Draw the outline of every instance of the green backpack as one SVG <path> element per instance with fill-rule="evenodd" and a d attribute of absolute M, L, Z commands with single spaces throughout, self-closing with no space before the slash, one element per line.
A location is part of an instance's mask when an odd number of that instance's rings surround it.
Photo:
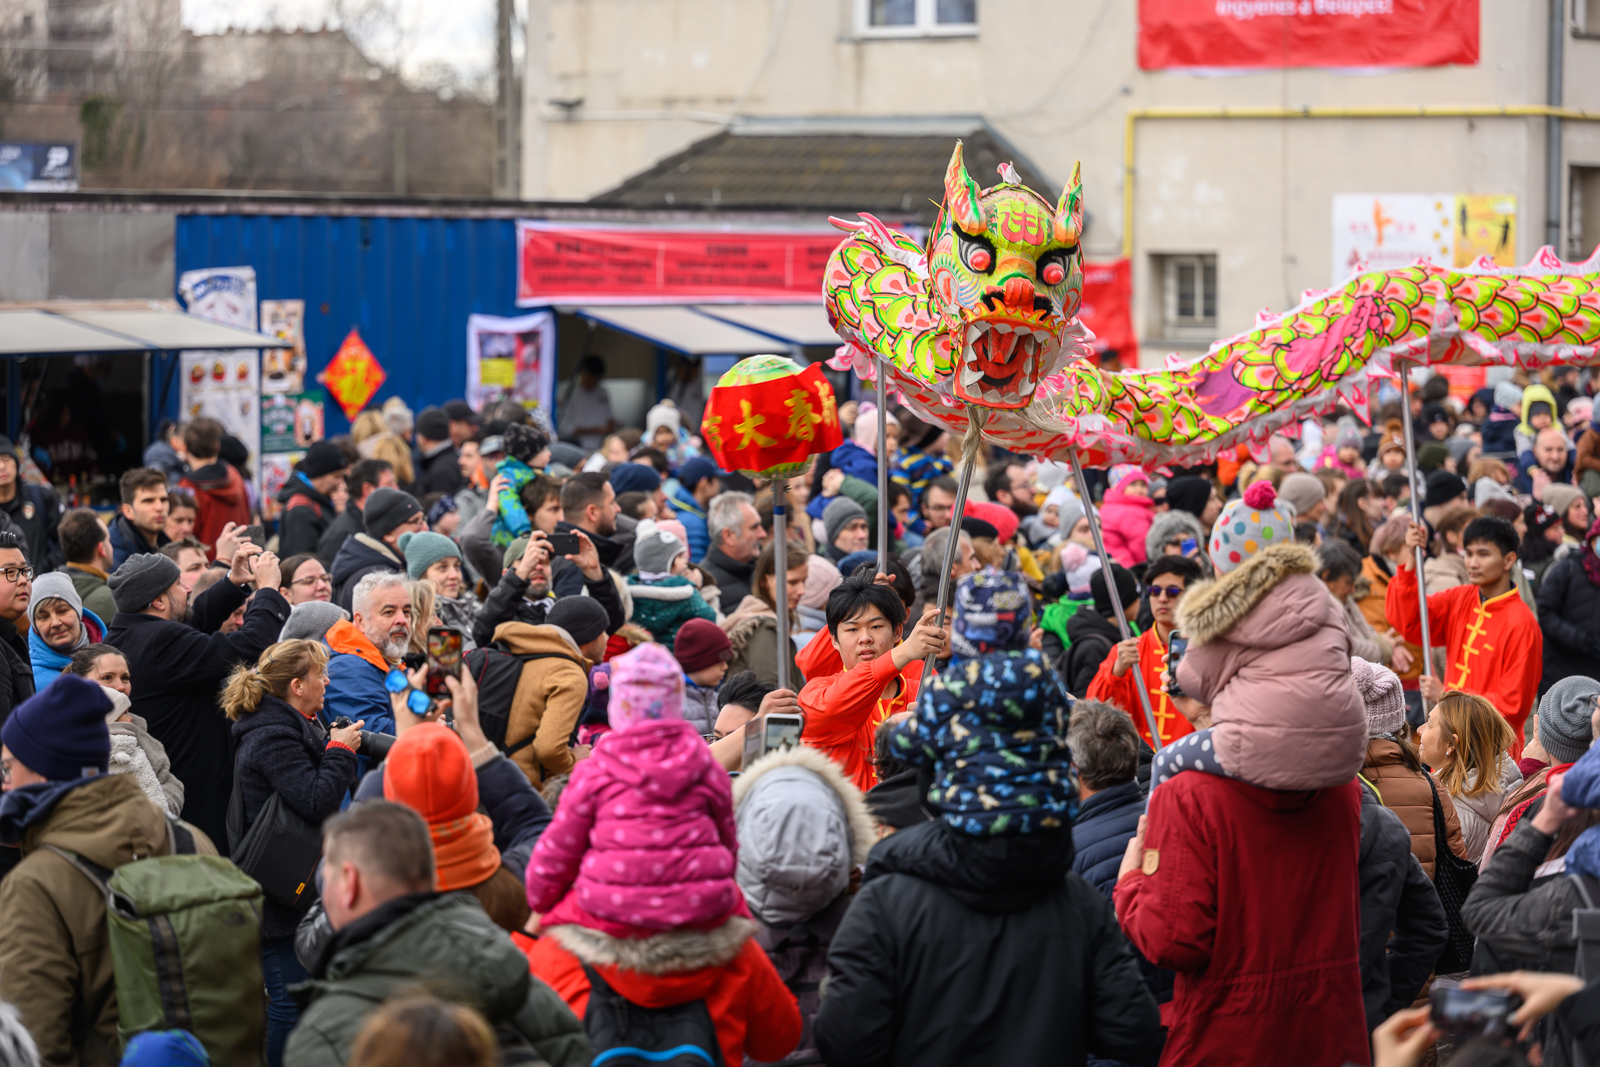
<path fill-rule="evenodd" d="M 214 1064 L 256 1065 L 265 1061 L 266 1009 L 260 954 L 262 889 L 226 858 L 196 854 L 193 835 L 183 823 L 168 819 L 171 854 L 128 862 L 112 872 L 66 850 L 48 846 L 75 866 L 105 897 L 119 1012 L 119 1037 L 124 1045 L 140 1032 L 184 1029 L 200 1040 Z"/>

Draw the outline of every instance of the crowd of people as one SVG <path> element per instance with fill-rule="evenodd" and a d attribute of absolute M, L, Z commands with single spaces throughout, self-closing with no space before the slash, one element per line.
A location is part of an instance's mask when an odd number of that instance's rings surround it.
<path fill-rule="evenodd" d="M 1600 584 L 1600 422 L 1579 372 L 1555 370 L 1456 399 L 1441 377 L 1358 418 L 1313 419 L 1204 467 L 1092 472 L 1085 500 L 1064 465 L 984 450 L 959 515 L 955 441 L 903 411 L 840 403 L 847 441 L 785 484 L 787 544 L 775 542 L 774 485 L 720 468 L 701 443 L 693 404 L 658 403 L 639 429 L 617 429 L 596 359 L 585 359 L 559 437 L 515 403 L 410 408 L 394 399 L 308 449 L 274 502 L 258 499 L 223 428 L 206 418 L 163 428 L 109 518 L 48 499 L 0 516 L 0 1033 L 0 1064 L 629 1064 L 1272 1063 L 1288 1049 L 1313 1064 L 1515 1063 L 1522 1054 L 1437 1025 L 1428 1005 L 1450 991 L 1510 990 L 1522 998 L 1508 1038 L 1545 1064 L 1598 1062 L 1600 947 L 1579 917 L 1600 914 Z M 20 500 L 16 451 L 0 441 L 0 491 Z M 1406 442 L 1399 403 L 1411 402 L 1418 440 Z"/>

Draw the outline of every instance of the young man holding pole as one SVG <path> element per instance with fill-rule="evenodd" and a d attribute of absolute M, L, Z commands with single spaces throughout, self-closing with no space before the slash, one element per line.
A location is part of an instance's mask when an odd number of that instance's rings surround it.
<path fill-rule="evenodd" d="M 1511 579 L 1519 540 L 1512 525 L 1504 519 L 1490 516 L 1473 520 L 1461 534 L 1469 583 L 1427 597 L 1430 633 L 1446 648 L 1446 669 L 1443 681 L 1425 673 L 1419 681 L 1424 699 L 1434 703 L 1449 689 L 1483 696 L 1495 705 L 1515 731 L 1514 758 L 1521 755 L 1524 722 L 1534 706 L 1542 668 L 1542 635 L 1536 618 L 1522 601 Z M 1422 634 L 1414 550 L 1403 555 L 1386 594 L 1386 614 L 1404 639 L 1419 644 Z M 1427 546 L 1427 528 L 1413 522 L 1405 539 L 1408 550 Z"/>
<path fill-rule="evenodd" d="M 1181 556 L 1158 556 L 1148 570 L 1146 578 L 1154 624 L 1141 635 L 1118 642 L 1104 660 L 1086 690 L 1086 699 L 1109 702 L 1129 715 L 1143 743 L 1157 751 L 1195 729 L 1170 700 L 1163 685 L 1170 642 L 1176 626 L 1176 610 L 1187 589 L 1200 579 L 1202 572 L 1196 560 Z M 1144 676 L 1161 739 L 1153 743 L 1136 688 L 1135 669 Z"/>

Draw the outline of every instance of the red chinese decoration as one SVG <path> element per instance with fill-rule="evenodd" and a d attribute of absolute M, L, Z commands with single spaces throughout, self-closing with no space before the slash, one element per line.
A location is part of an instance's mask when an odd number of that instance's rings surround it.
<path fill-rule="evenodd" d="M 381 365 L 353 327 L 326 368 L 316 379 L 327 388 L 350 421 L 354 419 L 386 381 L 386 374 Z"/>
<path fill-rule="evenodd" d="M 712 391 L 701 424 L 701 434 L 718 466 L 725 470 L 739 470 L 776 477 L 787 476 L 789 467 L 802 469 L 812 455 L 839 447 L 844 442 L 833 391 L 817 363 L 803 368 L 780 356 L 760 355 L 742 360 L 726 373 Z"/>

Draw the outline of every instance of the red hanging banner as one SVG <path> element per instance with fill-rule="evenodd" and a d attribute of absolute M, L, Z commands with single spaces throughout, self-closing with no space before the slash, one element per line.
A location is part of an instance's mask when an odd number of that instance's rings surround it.
<path fill-rule="evenodd" d="M 1131 263 L 1126 258 L 1102 263 L 1085 262 L 1083 266 L 1084 281 L 1079 318 L 1096 336 L 1094 347 L 1097 353 L 1116 352 L 1125 368 L 1137 365 L 1138 341 L 1132 324 L 1131 301 Z"/>
<path fill-rule="evenodd" d="M 1449 64 L 1476 65 L 1479 58 L 1479 0 L 1140 0 L 1138 54 L 1140 67 L 1147 70 L 1178 68 L 1414 68 Z"/>
<path fill-rule="evenodd" d="M 519 220 L 517 226 L 517 305 L 536 306 L 558 302 L 600 304 L 714 302 L 821 302 L 825 262 L 843 237 L 837 232 L 698 231 L 690 232 L 632 228 L 569 227 Z"/>

